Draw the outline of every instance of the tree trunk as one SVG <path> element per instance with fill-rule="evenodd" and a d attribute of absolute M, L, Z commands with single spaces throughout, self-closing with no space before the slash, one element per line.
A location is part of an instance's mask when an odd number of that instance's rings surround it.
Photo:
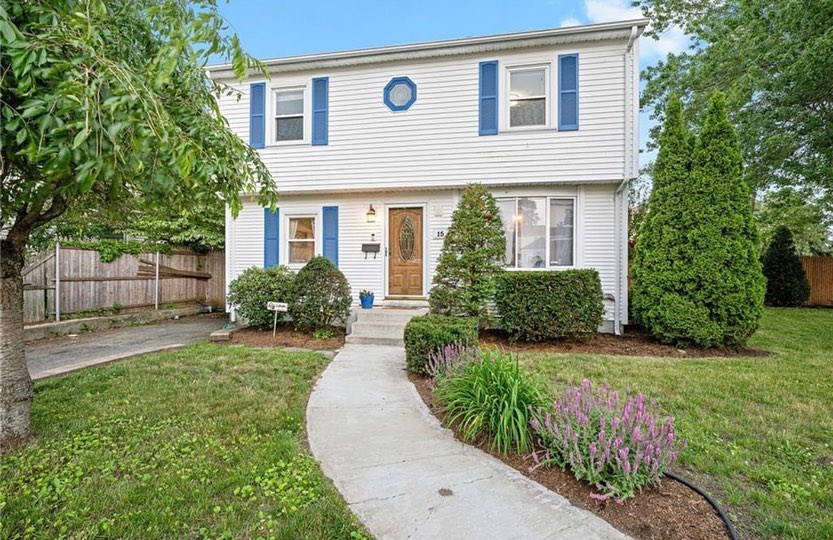
<path fill-rule="evenodd" d="M 27 235 L 11 234 L 5 239 L 0 240 L 0 445 L 28 437 L 31 433 L 30 411 L 33 395 L 33 386 L 26 362 L 23 334 L 23 284 L 22 271 L 24 263 L 24 253 Z"/>

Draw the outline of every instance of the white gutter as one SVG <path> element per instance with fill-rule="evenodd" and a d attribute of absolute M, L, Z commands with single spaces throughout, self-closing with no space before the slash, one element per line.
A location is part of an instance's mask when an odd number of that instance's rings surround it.
<path fill-rule="evenodd" d="M 625 178 L 619 185 L 615 191 L 613 199 L 614 205 L 614 241 L 616 245 L 614 251 L 616 273 L 614 299 L 614 333 L 618 336 L 622 334 L 620 327 L 621 315 L 622 279 L 622 245 L 624 241 L 621 224 L 622 222 L 622 203 L 620 199 L 626 186 L 628 185 L 629 179 Z"/>
<path fill-rule="evenodd" d="M 630 53 L 634 42 L 637 37 L 638 37 L 639 33 L 638 27 L 639 26 L 635 25 L 631 27 L 631 32 L 626 48 L 626 53 Z"/>
<path fill-rule="evenodd" d="M 478 53 L 525 47 L 543 46 L 564 43 L 629 38 L 624 32 L 637 28 L 637 36 L 650 22 L 646 19 L 633 20 L 523 32 L 474 37 L 342 51 L 266 59 L 262 62 L 270 72 L 324 69 L 374 63 Z M 233 77 L 231 64 L 210 65 L 206 68 L 213 78 Z M 258 75 L 257 70 L 250 70 L 250 75 Z"/>
<path fill-rule="evenodd" d="M 621 198 L 630 180 L 634 175 L 632 168 L 633 152 L 633 137 L 636 136 L 635 126 L 631 125 L 631 130 L 625 129 L 625 162 L 623 168 L 623 179 L 614 193 L 614 235 L 615 247 L 614 251 L 616 274 L 614 298 L 614 335 L 621 335 L 621 302 L 624 295 L 622 273 L 628 271 L 623 266 L 623 252 L 625 240 L 622 228 L 622 222 L 627 223 L 626 210 L 621 210 L 625 203 Z M 626 75 L 625 110 L 625 121 L 632 123 L 633 103 L 631 87 L 635 84 L 632 76 L 633 66 L 630 64 L 634 61 L 632 51 L 636 38 L 641 34 L 639 25 L 633 24 L 625 51 Z"/>

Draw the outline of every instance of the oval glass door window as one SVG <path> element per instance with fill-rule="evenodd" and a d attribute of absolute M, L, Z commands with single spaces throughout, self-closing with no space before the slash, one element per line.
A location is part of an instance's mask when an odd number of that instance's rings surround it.
<path fill-rule="evenodd" d="M 400 256 L 403 261 L 409 261 L 413 258 L 415 241 L 415 231 L 411 218 L 406 216 L 401 225 L 399 233 L 399 240 Z"/>

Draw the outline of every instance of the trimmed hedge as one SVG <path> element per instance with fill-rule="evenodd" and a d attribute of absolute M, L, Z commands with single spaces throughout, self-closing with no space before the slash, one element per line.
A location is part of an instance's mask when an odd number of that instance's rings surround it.
<path fill-rule="evenodd" d="M 498 276 L 496 283 L 496 293 L 495 302 L 502 327 L 513 340 L 542 341 L 568 337 L 575 338 L 587 337 L 596 334 L 603 321 L 604 310 L 602 288 L 597 270 L 575 269 L 562 271 L 508 271 Z"/>
<path fill-rule="evenodd" d="M 425 368 L 429 358 L 430 353 L 446 345 L 457 343 L 475 346 L 478 341 L 478 322 L 476 318 L 433 315 L 426 315 L 412 318 L 405 327 L 404 337 L 407 366 L 409 372 L 422 375 L 426 374 Z"/>

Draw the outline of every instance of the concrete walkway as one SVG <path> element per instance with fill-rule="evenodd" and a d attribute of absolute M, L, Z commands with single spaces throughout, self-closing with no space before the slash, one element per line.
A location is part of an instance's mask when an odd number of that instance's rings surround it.
<path fill-rule="evenodd" d="M 193 316 L 146 325 L 125 327 L 124 328 L 32 342 L 26 344 L 26 356 L 30 374 L 34 380 L 40 379 L 73 371 L 83 368 L 150 352 L 178 347 L 208 339 L 210 333 L 222 327 L 226 321 L 225 317 L 215 316 Z"/>
<path fill-rule="evenodd" d="M 311 450 L 354 512 L 374 536 L 380 540 L 414 538 L 441 539 L 623 539 L 627 537 L 593 514 L 573 506 L 564 498 L 548 490 L 483 452 L 455 440 L 451 432 L 442 428 L 424 404 L 405 374 L 404 350 L 400 347 L 347 344 L 319 379 L 308 403 L 307 424 Z"/>

